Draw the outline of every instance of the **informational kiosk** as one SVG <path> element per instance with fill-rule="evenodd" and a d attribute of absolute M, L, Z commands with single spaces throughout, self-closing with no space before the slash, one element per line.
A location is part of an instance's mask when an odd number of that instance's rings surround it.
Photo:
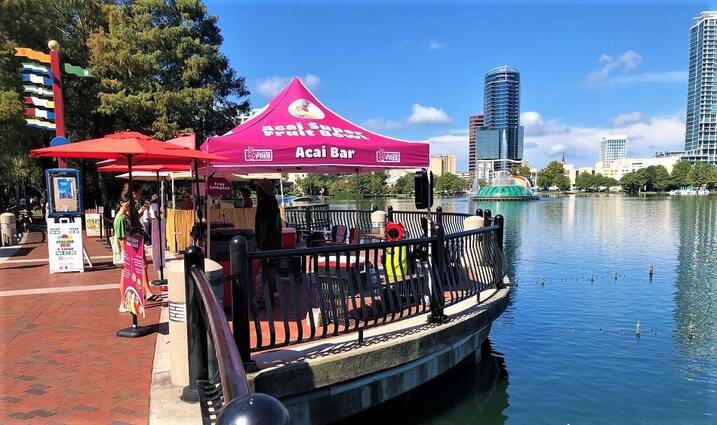
<path fill-rule="evenodd" d="M 57 168 L 45 170 L 47 194 L 47 235 L 50 273 L 69 272 L 84 272 L 84 258 L 89 259 L 84 249 L 82 231 L 82 204 L 80 183 L 80 174 L 78 170 L 66 168 Z"/>

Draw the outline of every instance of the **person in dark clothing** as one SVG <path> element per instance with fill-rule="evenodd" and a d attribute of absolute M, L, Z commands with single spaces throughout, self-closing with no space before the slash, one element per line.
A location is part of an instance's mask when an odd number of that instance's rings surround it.
<path fill-rule="evenodd" d="M 242 208 L 252 208 L 253 206 L 253 202 L 251 198 L 251 193 L 248 187 L 241 187 L 240 191 L 242 195 Z"/>
<path fill-rule="evenodd" d="M 257 194 L 257 202 L 255 218 L 255 231 L 256 245 L 257 249 L 263 251 L 281 249 L 281 225 L 280 212 L 276 198 L 274 194 L 274 185 L 272 181 L 268 180 L 255 180 L 251 183 L 255 186 Z M 273 305 L 274 299 L 278 296 L 277 289 L 277 280 L 276 278 L 277 266 L 275 259 L 271 259 L 262 261 L 262 279 L 267 285 L 261 285 L 259 292 L 259 296 L 257 302 L 260 308 L 265 304 L 265 293 L 268 284 L 269 296 L 269 300 Z"/>
<path fill-rule="evenodd" d="M 257 192 L 257 203 L 255 219 L 255 232 L 258 250 L 272 250 L 281 248 L 281 225 L 280 212 L 276 198 L 274 194 L 274 185 L 272 181 L 268 180 L 254 180 L 253 182 Z"/>

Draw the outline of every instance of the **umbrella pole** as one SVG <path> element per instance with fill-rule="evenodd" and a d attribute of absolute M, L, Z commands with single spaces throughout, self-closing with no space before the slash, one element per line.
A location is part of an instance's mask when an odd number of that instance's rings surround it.
<path fill-rule="evenodd" d="M 162 232 L 162 222 L 161 213 L 162 209 L 160 208 L 156 217 L 157 223 L 157 230 L 158 241 L 153 241 L 153 244 L 157 242 L 160 246 L 159 251 L 159 265 L 160 279 L 151 283 L 154 285 L 165 285 L 166 281 L 164 278 L 163 268 L 164 270 L 164 253 L 165 247 L 164 240 Z M 162 207 L 164 204 L 164 186 L 159 177 L 159 171 L 156 171 L 156 178 L 159 185 L 160 185 L 161 199 Z"/>

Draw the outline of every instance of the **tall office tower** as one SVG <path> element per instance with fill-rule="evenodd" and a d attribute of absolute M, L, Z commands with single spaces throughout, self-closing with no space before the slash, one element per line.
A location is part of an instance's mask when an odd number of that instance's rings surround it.
<path fill-rule="evenodd" d="M 476 144 L 476 161 L 486 160 L 507 159 L 508 166 L 522 159 L 524 141 L 523 128 L 520 124 L 520 74 L 518 70 L 504 65 L 489 71 L 485 76 L 484 93 L 484 126 L 477 131 Z M 501 152 L 501 136 L 504 129 L 507 152 Z"/>
<path fill-rule="evenodd" d="M 602 163 L 604 167 L 609 167 L 613 161 L 626 158 L 626 151 L 627 135 L 609 135 L 601 138 L 600 143 L 600 155 L 599 159 Z"/>
<path fill-rule="evenodd" d="M 479 114 L 470 116 L 469 121 L 469 161 L 468 170 L 471 175 L 473 175 L 475 170 L 476 154 L 476 134 L 478 129 L 484 125 L 484 113 Z"/>
<path fill-rule="evenodd" d="M 717 11 L 705 11 L 695 18 L 695 23 L 690 29 L 689 71 L 685 145 L 685 154 L 683 158 L 692 162 L 705 161 L 717 165 L 717 84 L 717 66 L 715 62 L 717 55 Z"/>

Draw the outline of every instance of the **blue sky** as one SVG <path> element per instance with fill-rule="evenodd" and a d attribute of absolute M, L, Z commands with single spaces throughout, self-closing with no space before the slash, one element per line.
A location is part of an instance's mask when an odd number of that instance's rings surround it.
<path fill-rule="evenodd" d="M 467 123 L 469 115 L 483 111 L 483 80 L 486 70 L 505 63 L 521 70 L 521 121 L 526 127 L 525 159 L 538 168 L 565 153 L 567 161 L 580 165 L 592 165 L 597 160 L 600 135 L 612 133 L 629 135 L 628 153 L 635 156 L 683 148 L 689 37 L 689 28 L 699 12 L 717 7 L 713 2 L 582 2 L 578 5 L 559 2 L 457 2 L 453 3 L 401 2 L 340 3 L 211 1 L 206 1 L 210 14 L 217 15 L 224 40 L 223 50 L 239 74 L 246 77 L 254 108 L 266 104 L 291 76 L 301 76 L 322 102 L 348 119 L 390 136 L 432 142 L 432 153 L 457 153 L 459 170 L 467 168 Z"/>

